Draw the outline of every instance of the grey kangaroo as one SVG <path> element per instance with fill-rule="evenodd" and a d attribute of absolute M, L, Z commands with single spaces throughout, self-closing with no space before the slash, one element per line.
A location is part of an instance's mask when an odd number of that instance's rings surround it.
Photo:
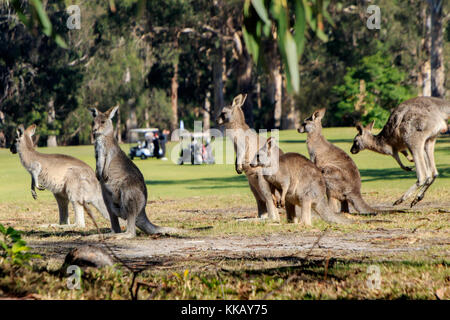
<path fill-rule="evenodd" d="M 326 183 L 319 168 L 312 162 L 302 155 L 295 153 L 287 153 L 280 155 L 273 151 L 277 144 L 271 136 L 264 146 L 259 150 L 251 164 L 252 167 L 262 167 L 263 176 L 265 180 L 276 188 L 281 194 L 280 202 L 282 206 L 289 204 L 294 205 L 301 206 L 301 214 L 300 221 L 306 225 L 311 226 L 311 208 L 313 208 L 320 217 L 326 221 L 332 223 L 351 223 L 351 221 L 343 216 L 335 213 L 329 208 L 327 201 L 327 194 Z M 298 216 L 293 221 L 298 222 Z"/>
<path fill-rule="evenodd" d="M 121 149 L 114 135 L 112 119 L 118 109 L 118 105 L 103 113 L 94 108 L 90 109 L 94 118 L 92 129 L 95 140 L 96 176 L 100 183 L 103 195 L 109 214 L 113 232 L 120 233 L 120 229 L 118 217 L 127 220 L 127 228 L 125 233 L 112 235 L 117 238 L 132 238 L 136 236 L 136 226 L 147 234 L 166 233 L 176 232 L 176 229 L 156 226 L 149 221 L 146 215 L 145 209 L 147 201 L 147 190 L 144 178 L 140 171 Z"/>
<path fill-rule="evenodd" d="M 59 211 L 59 224 L 62 226 L 70 226 L 85 227 L 84 209 L 92 216 L 90 209 L 88 205 L 94 206 L 105 218 L 109 220 L 109 215 L 103 199 L 100 186 L 91 167 L 85 163 L 75 158 L 66 155 L 56 154 L 43 154 L 35 151 L 32 139 L 37 126 L 33 124 L 25 130 L 22 124 L 17 129 L 15 139 L 10 149 L 13 154 L 18 153 L 22 164 L 31 176 L 31 193 L 34 199 L 37 199 L 36 187 L 39 191 L 47 189 L 53 193 L 58 205 Z M 75 214 L 75 225 L 69 225 L 68 203 L 72 203 Z"/>
<path fill-rule="evenodd" d="M 329 142 L 322 134 L 322 120 L 327 109 L 323 108 L 315 111 L 309 118 L 305 119 L 298 130 L 299 133 L 307 132 L 307 146 L 311 161 L 315 163 L 322 172 L 325 179 L 329 195 L 329 204 L 335 211 L 339 211 L 338 205 L 339 201 L 341 205 L 340 212 L 349 212 L 349 203 L 360 213 L 376 213 L 376 210 L 367 204 L 361 196 L 361 180 L 359 171 L 356 165 L 349 155 L 348 155 L 341 149 Z"/>
<path fill-rule="evenodd" d="M 259 148 L 265 144 L 266 139 L 257 134 L 246 125 L 244 114 L 241 107 L 244 103 L 247 96 L 240 94 L 234 98 L 231 106 L 225 106 L 221 111 L 215 120 L 217 124 L 225 127 L 227 136 L 233 141 L 236 154 L 235 169 L 238 174 L 244 172 L 248 180 L 250 188 L 256 200 L 258 209 L 258 218 L 264 218 L 268 217 L 273 220 L 278 221 L 279 217 L 278 211 L 274 203 L 274 199 L 275 195 L 269 184 L 262 177 L 260 168 L 252 168 L 250 164 Z M 295 208 L 291 206 L 286 208 L 289 222 L 295 215 Z M 283 154 L 282 150 L 277 147 L 280 154 Z"/>
<path fill-rule="evenodd" d="M 406 156 L 415 163 L 416 169 L 417 179 L 416 183 L 407 190 L 393 205 L 397 205 L 401 203 L 418 191 L 417 195 L 411 203 L 411 207 L 423 199 L 426 192 L 438 175 L 435 163 L 434 154 L 434 150 L 436 139 L 440 132 L 446 132 L 448 128 L 447 122 L 450 115 L 450 102 L 442 99 L 431 97 L 416 97 L 402 103 L 392 111 L 390 117 L 378 136 L 371 133 L 374 123 L 372 122 L 364 128 L 360 123 L 356 127 L 358 131 L 350 151 L 355 154 L 362 150 L 367 149 L 383 154 L 390 155 L 395 159 L 402 169 L 411 172 L 411 168 L 404 166 L 399 157 L 399 152 Z M 412 160 L 408 155 L 407 150 L 412 154 Z"/>

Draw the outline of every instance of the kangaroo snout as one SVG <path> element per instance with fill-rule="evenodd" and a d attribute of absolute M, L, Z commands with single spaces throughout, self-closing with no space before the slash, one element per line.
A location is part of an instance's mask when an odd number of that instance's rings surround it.
<path fill-rule="evenodd" d="M 350 151 L 352 154 L 357 154 L 359 152 L 358 148 L 357 148 L 353 146 L 352 147 Z"/>
<path fill-rule="evenodd" d="M 10 151 L 12 154 L 16 154 L 17 153 L 17 149 L 15 144 L 13 144 L 12 146 L 11 144 Z"/>
<path fill-rule="evenodd" d="M 301 127 L 297 129 L 298 133 L 304 133 L 305 131 L 304 127 L 302 125 Z"/>

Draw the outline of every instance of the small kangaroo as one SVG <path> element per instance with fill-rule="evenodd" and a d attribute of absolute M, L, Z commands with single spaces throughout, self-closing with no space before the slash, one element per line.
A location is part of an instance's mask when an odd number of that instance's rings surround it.
<path fill-rule="evenodd" d="M 147 201 L 147 190 L 144 178 L 141 172 L 122 150 L 114 136 L 114 130 L 112 120 L 119 106 L 116 106 L 103 113 L 94 108 L 90 109 L 94 118 L 92 129 L 95 140 L 96 176 L 100 183 L 103 195 L 110 217 L 113 232 L 117 233 L 121 232 L 118 220 L 119 217 L 123 219 L 127 220 L 127 228 L 125 233 L 112 235 L 117 238 L 134 238 L 136 235 L 136 226 L 147 234 L 168 233 L 175 232 L 177 229 L 156 226 L 149 221 L 146 215 L 145 209 Z"/>
<path fill-rule="evenodd" d="M 240 94 L 234 98 L 231 106 L 225 106 L 218 115 L 215 122 L 220 126 L 224 126 L 226 130 L 226 135 L 233 141 L 236 154 L 235 167 L 237 174 L 244 172 L 247 177 L 250 188 L 256 200 L 258 209 L 258 218 L 265 218 L 268 216 L 271 220 L 279 221 L 279 216 L 278 211 L 274 204 L 274 197 L 277 197 L 266 180 L 262 178 L 261 172 L 260 168 L 254 168 L 250 166 L 250 162 L 254 157 L 260 147 L 265 144 L 266 139 L 261 137 L 249 128 L 245 121 L 244 113 L 241 108 L 245 101 L 247 95 Z M 295 207 L 286 208 L 289 221 L 295 216 Z M 278 149 L 279 154 L 283 153 L 281 149 Z"/>
<path fill-rule="evenodd" d="M 93 205 L 105 218 L 109 220 L 109 215 L 102 196 L 100 185 L 95 176 L 94 172 L 90 166 L 80 160 L 66 155 L 56 154 L 45 154 L 37 152 L 34 148 L 32 138 L 36 129 L 36 125 L 32 124 L 25 131 L 23 125 L 19 125 L 17 130 L 15 139 L 10 149 L 13 154 L 19 153 L 20 160 L 22 164 L 31 176 L 31 193 L 34 199 L 38 199 L 35 189 L 42 190 L 48 189 L 53 193 L 58 205 L 59 211 L 59 225 L 66 227 L 68 226 L 85 227 L 84 209 L 92 216 L 90 209 L 88 205 Z M 68 203 L 72 203 L 75 214 L 75 225 L 69 224 Z"/>
<path fill-rule="evenodd" d="M 434 154 L 435 143 L 438 135 L 447 131 L 448 127 L 447 122 L 450 116 L 450 102 L 443 99 L 431 97 L 416 97 L 402 103 L 392 111 L 390 116 L 386 124 L 378 135 L 373 135 L 371 132 L 373 128 L 374 121 L 365 127 L 358 123 L 356 127 L 359 133 L 355 136 L 351 151 L 354 155 L 365 149 L 368 149 L 383 154 L 390 155 L 394 158 L 403 170 L 411 171 L 411 168 L 404 166 L 399 157 L 399 152 L 405 155 L 409 161 L 414 161 L 416 168 L 417 180 L 415 184 L 408 189 L 393 205 L 398 205 L 414 194 L 418 190 L 418 194 L 411 203 L 411 208 L 423 199 L 426 192 L 438 175 L 435 163 Z M 407 150 L 412 154 L 412 159 L 408 155 Z"/>
<path fill-rule="evenodd" d="M 359 171 L 356 165 L 349 155 L 348 155 L 341 149 L 326 140 L 322 133 L 322 119 L 327 109 L 323 108 L 316 111 L 302 123 L 297 132 L 302 133 L 307 132 L 307 146 L 311 161 L 321 170 L 326 182 L 327 187 L 329 194 L 329 204 L 335 211 L 339 211 L 338 206 L 338 200 L 341 205 L 340 212 L 349 212 L 349 203 L 361 214 L 375 213 L 376 211 L 364 201 L 361 195 L 361 180 Z"/>
<path fill-rule="evenodd" d="M 330 223 L 351 223 L 351 221 L 343 216 L 335 213 L 330 209 L 327 203 L 327 194 L 326 183 L 319 168 L 312 162 L 302 155 L 295 153 L 286 153 L 279 156 L 273 150 L 276 146 L 273 137 L 270 137 L 262 148 L 258 152 L 251 164 L 252 167 L 257 167 L 270 168 L 278 161 L 278 170 L 267 171 L 263 170 L 264 179 L 278 190 L 281 194 L 280 202 L 282 206 L 289 204 L 294 205 L 301 206 L 301 214 L 300 221 L 306 225 L 311 227 L 311 207 L 324 220 Z M 298 222 L 298 217 L 295 217 L 294 222 Z"/>

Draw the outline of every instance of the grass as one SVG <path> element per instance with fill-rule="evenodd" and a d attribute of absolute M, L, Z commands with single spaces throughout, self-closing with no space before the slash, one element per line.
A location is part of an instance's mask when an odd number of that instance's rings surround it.
<path fill-rule="evenodd" d="M 134 160 L 145 176 L 149 191 L 148 214 L 153 223 L 185 229 L 185 233 L 172 237 L 150 237 L 143 234 L 125 244 L 146 252 L 176 243 L 182 247 L 186 241 L 213 241 L 241 247 L 244 251 L 220 250 L 204 250 L 193 245 L 178 252 L 176 247 L 168 254 L 158 254 L 132 259 L 132 262 L 145 267 L 137 278 L 144 283 L 140 291 L 140 298 L 165 299 L 337 299 L 394 299 L 398 298 L 419 299 L 449 298 L 449 263 L 450 151 L 450 138 L 439 138 L 436 148 L 436 160 L 440 174 L 420 205 L 414 210 L 382 214 L 376 217 L 355 217 L 356 224 L 345 226 L 331 226 L 315 220 L 311 228 L 286 223 L 284 212 L 280 224 L 238 220 L 256 216 L 255 204 L 244 175 L 235 174 L 233 164 L 218 164 L 210 166 L 177 166 L 172 161 L 148 160 Z M 38 190 L 39 200 L 33 200 L 30 193 L 30 177 L 21 165 L 17 155 L 13 155 L 7 150 L 0 150 L 0 223 L 23 231 L 23 236 L 44 259 L 34 260 L 32 269 L 22 268 L 12 278 L 6 264 L 0 264 L 0 295 L 23 297 L 32 294 L 35 298 L 52 299 L 128 299 L 132 275 L 123 267 L 84 270 L 82 290 L 67 290 L 66 275 L 60 268 L 68 247 L 75 247 L 87 242 L 83 236 L 97 233 L 90 219 L 85 230 L 63 230 L 38 226 L 57 222 L 57 208 L 51 192 Z M 402 171 L 392 158 L 366 151 L 352 156 L 361 171 L 363 195 L 370 204 L 390 204 L 415 182 L 415 173 Z M 39 148 L 40 152 L 69 154 L 81 159 L 94 167 L 94 146 Z M 280 145 L 285 152 L 299 152 L 306 155 L 305 136 L 292 131 L 282 131 L 280 135 Z M 348 153 L 355 130 L 350 128 L 329 128 L 324 130 L 325 136 Z M 367 268 L 372 265 L 380 266 L 381 288 L 375 291 L 367 287 Z M 305 245 L 308 249 L 323 235 L 323 240 L 308 252 L 298 249 Z M 101 229 L 107 229 L 110 225 L 103 219 L 97 219 Z M 338 248 L 350 240 L 354 243 L 348 251 Z M 110 245 L 116 248 L 123 247 L 124 243 L 111 241 Z M 168 157 L 177 145 L 170 143 Z M 216 157 L 220 163 L 222 151 Z M 312 239 L 306 245 L 303 239 Z M 123 145 L 124 150 L 128 151 L 128 145 Z M 359 250 L 364 245 L 368 250 Z"/>
<path fill-rule="evenodd" d="M 212 192 L 222 195 L 245 194 L 250 194 L 247 181 L 244 175 L 237 175 L 234 170 L 234 166 L 229 164 L 218 164 L 211 166 L 193 166 L 189 165 L 177 166 L 170 160 L 171 150 L 175 148 L 175 143 L 169 143 L 168 154 L 169 161 L 162 161 L 154 159 L 142 160 L 138 159 L 134 161 L 143 173 L 148 185 L 150 200 L 173 198 L 183 198 L 195 196 L 203 196 Z M 363 184 L 363 193 L 388 189 L 399 194 L 415 182 L 416 177 L 414 172 L 406 172 L 400 169 L 392 157 L 385 156 L 369 151 L 364 151 L 352 157 L 360 170 Z M 10 201 L 33 201 L 29 190 L 30 176 L 21 165 L 17 155 L 13 155 L 6 149 L 0 149 L 0 175 L 3 181 L 0 185 L 0 203 Z M 450 185 L 450 137 L 438 139 L 436 146 L 436 162 L 440 175 L 430 190 L 438 191 L 448 189 Z M 71 155 L 78 158 L 95 168 L 94 146 L 77 146 L 73 147 L 39 148 L 40 153 L 61 153 Z M 298 152 L 307 156 L 305 140 L 306 134 L 299 134 L 295 131 L 283 131 L 280 135 L 280 145 L 284 152 Z M 356 130 L 352 128 L 326 128 L 323 133 L 327 138 L 348 153 Z M 224 163 L 223 150 L 227 151 L 234 163 L 232 147 L 225 149 L 220 139 L 216 143 L 219 154 L 216 158 Z M 38 192 L 41 200 L 53 199 L 50 192 Z M 126 153 L 129 149 L 129 145 L 123 144 L 123 148 Z M 177 153 L 173 152 L 176 160 Z M 407 160 L 403 158 L 406 165 Z"/>

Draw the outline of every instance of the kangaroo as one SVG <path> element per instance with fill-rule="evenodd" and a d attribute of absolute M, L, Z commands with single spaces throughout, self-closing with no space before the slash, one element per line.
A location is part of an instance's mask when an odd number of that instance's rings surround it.
<path fill-rule="evenodd" d="M 176 229 L 157 226 L 151 223 L 148 219 L 146 215 L 145 209 L 147 201 L 147 189 L 143 175 L 137 167 L 127 156 L 122 150 L 114 136 L 114 130 L 112 120 L 119 107 L 116 106 L 103 113 L 94 108 L 90 109 L 94 118 L 92 129 L 95 140 L 96 176 L 100 183 L 103 195 L 109 214 L 113 231 L 116 233 L 120 233 L 120 228 L 118 218 L 127 219 L 127 228 L 125 233 L 112 235 L 117 238 L 134 238 L 136 235 L 136 226 L 147 234 L 168 233 L 175 232 Z"/>
<path fill-rule="evenodd" d="M 266 139 L 257 134 L 246 125 L 244 114 L 241 108 L 245 101 L 247 95 L 240 94 L 234 98 L 231 106 L 225 106 L 220 112 L 216 118 L 217 125 L 222 126 L 226 129 L 226 134 L 233 142 L 236 155 L 235 165 L 235 169 L 238 174 L 242 174 L 244 172 L 247 177 L 250 188 L 256 200 L 258 209 L 258 217 L 263 219 L 268 217 L 273 220 L 279 221 L 279 215 L 274 203 L 274 197 L 277 197 L 266 180 L 262 178 L 261 172 L 260 168 L 254 168 L 250 166 L 250 162 L 254 157 L 260 147 L 265 144 Z M 295 215 L 295 207 L 286 208 L 289 222 Z M 282 150 L 277 147 L 278 153 L 283 154 Z"/>
<path fill-rule="evenodd" d="M 438 172 L 436 168 L 434 156 L 434 149 L 436 140 L 439 133 L 447 132 L 448 126 L 447 122 L 450 116 L 450 102 L 439 98 L 429 97 L 416 97 L 402 103 L 392 111 L 390 117 L 378 136 L 371 133 L 374 124 L 373 122 L 365 127 L 358 123 L 356 127 L 359 133 L 355 136 L 351 151 L 354 155 L 365 149 L 371 150 L 382 154 L 391 155 L 404 170 L 411 171 L 411 168 L 404 166 L 399 157 L 399 151 L 408 157 L 408 150 L 412 155 L 412 160 L 409 156 L 409 160 L 414 162 L 416 167 L 417 180 L 415 184 L 408 189 L 393 205 L 397 205 L 403 202 L 417 191 L 417 195 L 411 203 L 411 208 L 424 198 L 425 193 L 438 176 Z"/>
<path fill-rule="evenodd" d="M 59 222 L 60 226 L 69 227 L 75 226 L 85 228 L 84 209 L 92 216 L 90 209 L 88 205 L 94 206 L 105 218 L 109 220 L 109 215 L 103 199 L 100 186 L 91 167 L 82 161 L 70 156 L 58 154 L 43 154 L 35 151 L 32 139 L 37 126 L 33 124 L 25 130 L 23 125 L 19 125 L 17 130 L 15 139 L 10 149 L 13 154 L 19 153 L 20 160 L 22 164 L 31 176 L 31 193 L 34 199 L 37 199 L 36 187 L 39 191 L 47 189 L 53 193 L 58 205 L 59 211 Z M 75 214 L 75 222 L 72 226 L 69 222 L 68 203 L 72 203 Z"/>
<path fill-rule="evenodd" d="M 315 111 L 309 118 L 305 119 L 298 130 L 299 133 L 307 132 L 307 146 L 311 161 L 315 163 L 317 167 L 321 169 L 326 183 L 329 194 L 329 204 L 334 210 L 339 211 L 338 205 L 340 200 L 341 207 L 340 212 L 349 212 L 349 203 L 361 214 L 376 213 L 376 210 L 366 203 L 361 195 L 361 180 L 359 171 L 356 165 L 349 155 L 342 150 L 325 139 L 322 133 L 322 119 L 327 109 L 323 108 Z"/>
<path fill-rule="evenodd" d="M 327 192 L 326 183 L 320 169 L 312 162 L 302 155 L 295 153 L 287 153 L 280 155 L 273 151 L 276 146 L 274 139 L 271 136 L 260 150 L 259 150 L 251 164 L 252 167 L 263 167 L 263 173 L 264 179 L 278 190 L 281 194 L 280 201 L 282 206 L 289 204 L 294 205 L 301 206 L 301 213 L 300 222 L 311 227 L 311 207 L 324 220 L 330 223 L 350 223 L 351 221 L 342 215 L 335 214 L 329 207 L 327 203 Z M 275 164 L 275 169 L 268 171 L 264 169 L 273 167 Z M 298 217 L 295 217 L 294 222 L 298 222 Z"/>

